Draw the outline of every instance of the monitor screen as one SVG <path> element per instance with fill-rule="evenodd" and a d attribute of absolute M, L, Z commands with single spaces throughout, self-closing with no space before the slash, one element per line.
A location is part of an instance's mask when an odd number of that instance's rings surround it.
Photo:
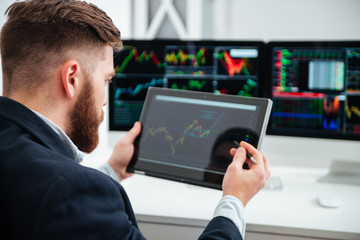
<path fill-rule="evenodd" d="M 219 94 L 227 94 L 251 97 L 257 97 L 262 96 L 263 68 L 262 62 L 264 49 L 264 43 L 259 41 L 250 42 L 226 41 L 195 41 L 161 40 L 130 40 L 124 42 L 124 47 L 120 52 L 114 53 L 114 65 L 116 74 L 109 89 L 109 124 L 110 130 L 128 130 L 133 126 L 134 122 L 139 120 L 148 87 L 158 87 L 185 90 L 208 92 Z"/>
<path fill-rule="evenodd" d="M 270 95 L 274 103 L 267 133 L 291 136 L 322 137 L 360 140 L 360 42 L 269 42 L 268 47 L 269 80 L 271 79 Z"/>

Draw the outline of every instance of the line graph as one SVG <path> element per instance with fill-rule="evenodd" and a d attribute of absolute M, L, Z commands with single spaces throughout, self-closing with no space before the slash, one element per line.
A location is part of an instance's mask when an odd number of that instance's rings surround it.
<path fill-rule="evenodd" d="M 250 79 L 249 79 L 245 82 L 247 83 L 243 86 L 242 90 L 239 91 L 238 95 L 241 96 L 252 96 L 251 92 L 257 85 L 257 84 L 254 80 Z"/>
<path fill-rule="evenodd" d="M 150 82 L 149 80 L 145 79 L 146 82 L 142 83 L 139 81 L 133 80 L 131 83 L 135 85 L 133 88 L 133 86 L 127 87 L 120 87 L 116 88 L 114 96 L 114 99 L 117 100 L 121 99 L 123 96 L 124 95 L 132 97 L 137 96 L 141 93 L 144 93 L 149 87 L 156 86 L 161 86 L 163 83 L 163 78 L 151 78 Z"/>
<path fill-rule="evenodd" d="M 191 66 L 204 66 L 209 64 L 209 61 L 207 55 L 207 49 L 205 48 L 201 48 L 195 52 L 193 53 L 189 53 L 181 48 L 177 48 L 173 49 L 169 49 L 166 53 L 164 59 L 165 63 L 169 65 Z"/>
<path fill-rule="evenodd" d="M 244 66 L 244 59 L 235 59 L 231 58 L 229 54 L 225 51 L 223 56 L 225 60 L 227 67 L 229 75 L 232 76 L 236 73 L 236 74 L 240 74 L 240 73 Z M 247 69 L 245 68 L 244 67 L 244 71 L 248 73 Z"/>
<path fill-rule="evenodd" d="M 124 46 L 124 49 L 120 51 L 117 56 L 114 56 L 115 68 L 115 73 L 163 73 L 164 71 L 165 64 L 159 60 L 159 55 L 157 56 L 156 52 L 150 48 L 148 49 L 143 49 L 139 51 L 137 47 L 129 46 Z"/>
<path fill-rule="evenodd" d="M 168 79 L 168 82 L 169 88 L 176 89 L 184 90 L 203 91 L 211 92 L 213 91 L 212 80 L 208 79 L 207 80 L 203 79 Z"/>
<path fill-rule="evenodd" d="M 152 128 L 148 129 L 144 137 L 144 141 L 147 141 L 148 136 L 155 136 L 160 133 L 164 134 L 164 141 L 169 143 L 170 145 L 171 151 L 171 155 L 174 155 L 177 147 L 178 146 L 183 144 L 187 136 L 202 138 L 206 138 L 210 133 L 210 129 L 203 129 L 202 124 L 201 126 L 197 120 L 193 120 L 193 121 L 190 125 L 186 127 L 182 135 L 178 139 L 174 140 L 174 137 L 170 135 L 169 131 L 168 131 L 167 127 Z"/>
<path fill-rule="evenodd" d="M 212 111 L 204 111 L 199 114 L 200 120 L 196 119 L 192 120 L 190 124 L 186 126 L 176 126 L 172 125 L 155 127 L 151 127 L 146 130 L 143 139 L 144 142 L 151 142 L 157 146 L 162 148 L 165 146 L 169 146 L 171 156 L 175 155 L 178 147 L 185 145 L 185 143 L 191 139 L 206 139 L 211 133 L 211 132 L 215 126 L 225 113 L 214 112 Z M 211 125 L 208 127 L 204 127 L 204 124 Z M 190 142 L 187 146 L 192 145 Z M 164 142 L 166 143 L 164 146 Z"/>
<path fill-rule="evenodd" d="M 346 103 L 345 112 L 346 110 L 346 115 L 348 120 L 353 119 L 357 119 L 358 121 L 356 122 L 360 122 L 360 110 L 359 106 L 350 106 L 347 104 Z"/>
<path fill-rule="evenodd" d="M 226 80 L 218 81 L 217 84 L 217 89 L 215 92 L 219 94 L 227 94 L 234 95 L 251 97 L 255 95 L 255 91 L 257 86 L 257 82 L 251 79 L 247 79 L 244 84 L 244 81 L 234 80 Z"/>
<path fill-rule="evenodd" d="M 354 50 L 348 50 L 346 54 L 346 57 L 351 58 L 353 58 L 360 59 L 360 50 L 352 49 Z"/>
<path fill-rule="evenodd" d="M 346 119 L 345 121 L 346 131 L 352 134 L 359 134 L 360 132 L 360 96 L 358 95 L 348 95 L 345 102 L 345 113 Z"/>
<path fill-rule="evenodd" d="M 239 58 L 231 57 L 228 51 L 219 51 L 216 55 L 216 57 L 218 61 L 218 73 L 221 74 L 226 74 L 230 76 L 241 75 L 252 75 L 251 71 L 249 67 L 250 63 L 250 59 L 248 58 Z"/>

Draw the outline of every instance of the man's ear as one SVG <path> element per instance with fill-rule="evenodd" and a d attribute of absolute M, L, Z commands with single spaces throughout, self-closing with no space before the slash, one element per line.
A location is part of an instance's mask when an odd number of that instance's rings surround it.
<path fill-rule="evenodd" d="M 61 73 L 61 80 L 66 96 L 70 98 L 74 97 L 76 91 L 79 86 L 80 72 L 80 67 L 78 62 L 74 60 L 69 60 L 62 66 Z"/>

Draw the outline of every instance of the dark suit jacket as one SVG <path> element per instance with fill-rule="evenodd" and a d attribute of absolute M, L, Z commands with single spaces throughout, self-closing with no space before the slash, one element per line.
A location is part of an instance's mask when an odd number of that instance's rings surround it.
<path fill-rule="evenodd" d="M 127 195 L 122 186 L 109 177 L 94 169 L 85 167 L 75 162 L 69 150 L 54 131 L 34 113 L 24 106 L 8 98 L 0 97 L 0 176 L 1 196 L 0 201 L 1 215 L 1 234 L 5 234 L 0 238 L 14 239 L 144 239 L 137 225 L 136 219 Z M 231 221 L 222 217 L 217 217 L 210 222 L 199 239 L 242 239 L 239 231 Z"/>

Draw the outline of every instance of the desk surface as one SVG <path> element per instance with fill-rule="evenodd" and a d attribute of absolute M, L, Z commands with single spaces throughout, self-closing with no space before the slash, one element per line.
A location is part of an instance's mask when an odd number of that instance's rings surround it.
<path fill-rule="evenodd" d="M 322 237 L 338 235 L 351 239 L 360 239 L 360 186 L 324 183 L 316 181 L 327 173 L 327 169 L 298 168 L 273 166 L 272 176 L 281 178 L 283 190 L 273 190 L 263 189 L 250 201 L 246 207 L 247 230 L 275 232 L 285 234 L 289 232 L 293 234 L 318 236 Z M 212 217 L 213 212 L 222 195 L 221 191 L 145 176 L 136 175 L 122 182 L 130 198 L 135 212 L 138 216 L 147 217 L 148 220 L 155 219 L 162 217 L 189 224 L 206 224 Z M 319 206 L 316 199 L 319 194 L 333 194 L 341 200 L 341 206 L 335 209 L 326 208 Z"/>

